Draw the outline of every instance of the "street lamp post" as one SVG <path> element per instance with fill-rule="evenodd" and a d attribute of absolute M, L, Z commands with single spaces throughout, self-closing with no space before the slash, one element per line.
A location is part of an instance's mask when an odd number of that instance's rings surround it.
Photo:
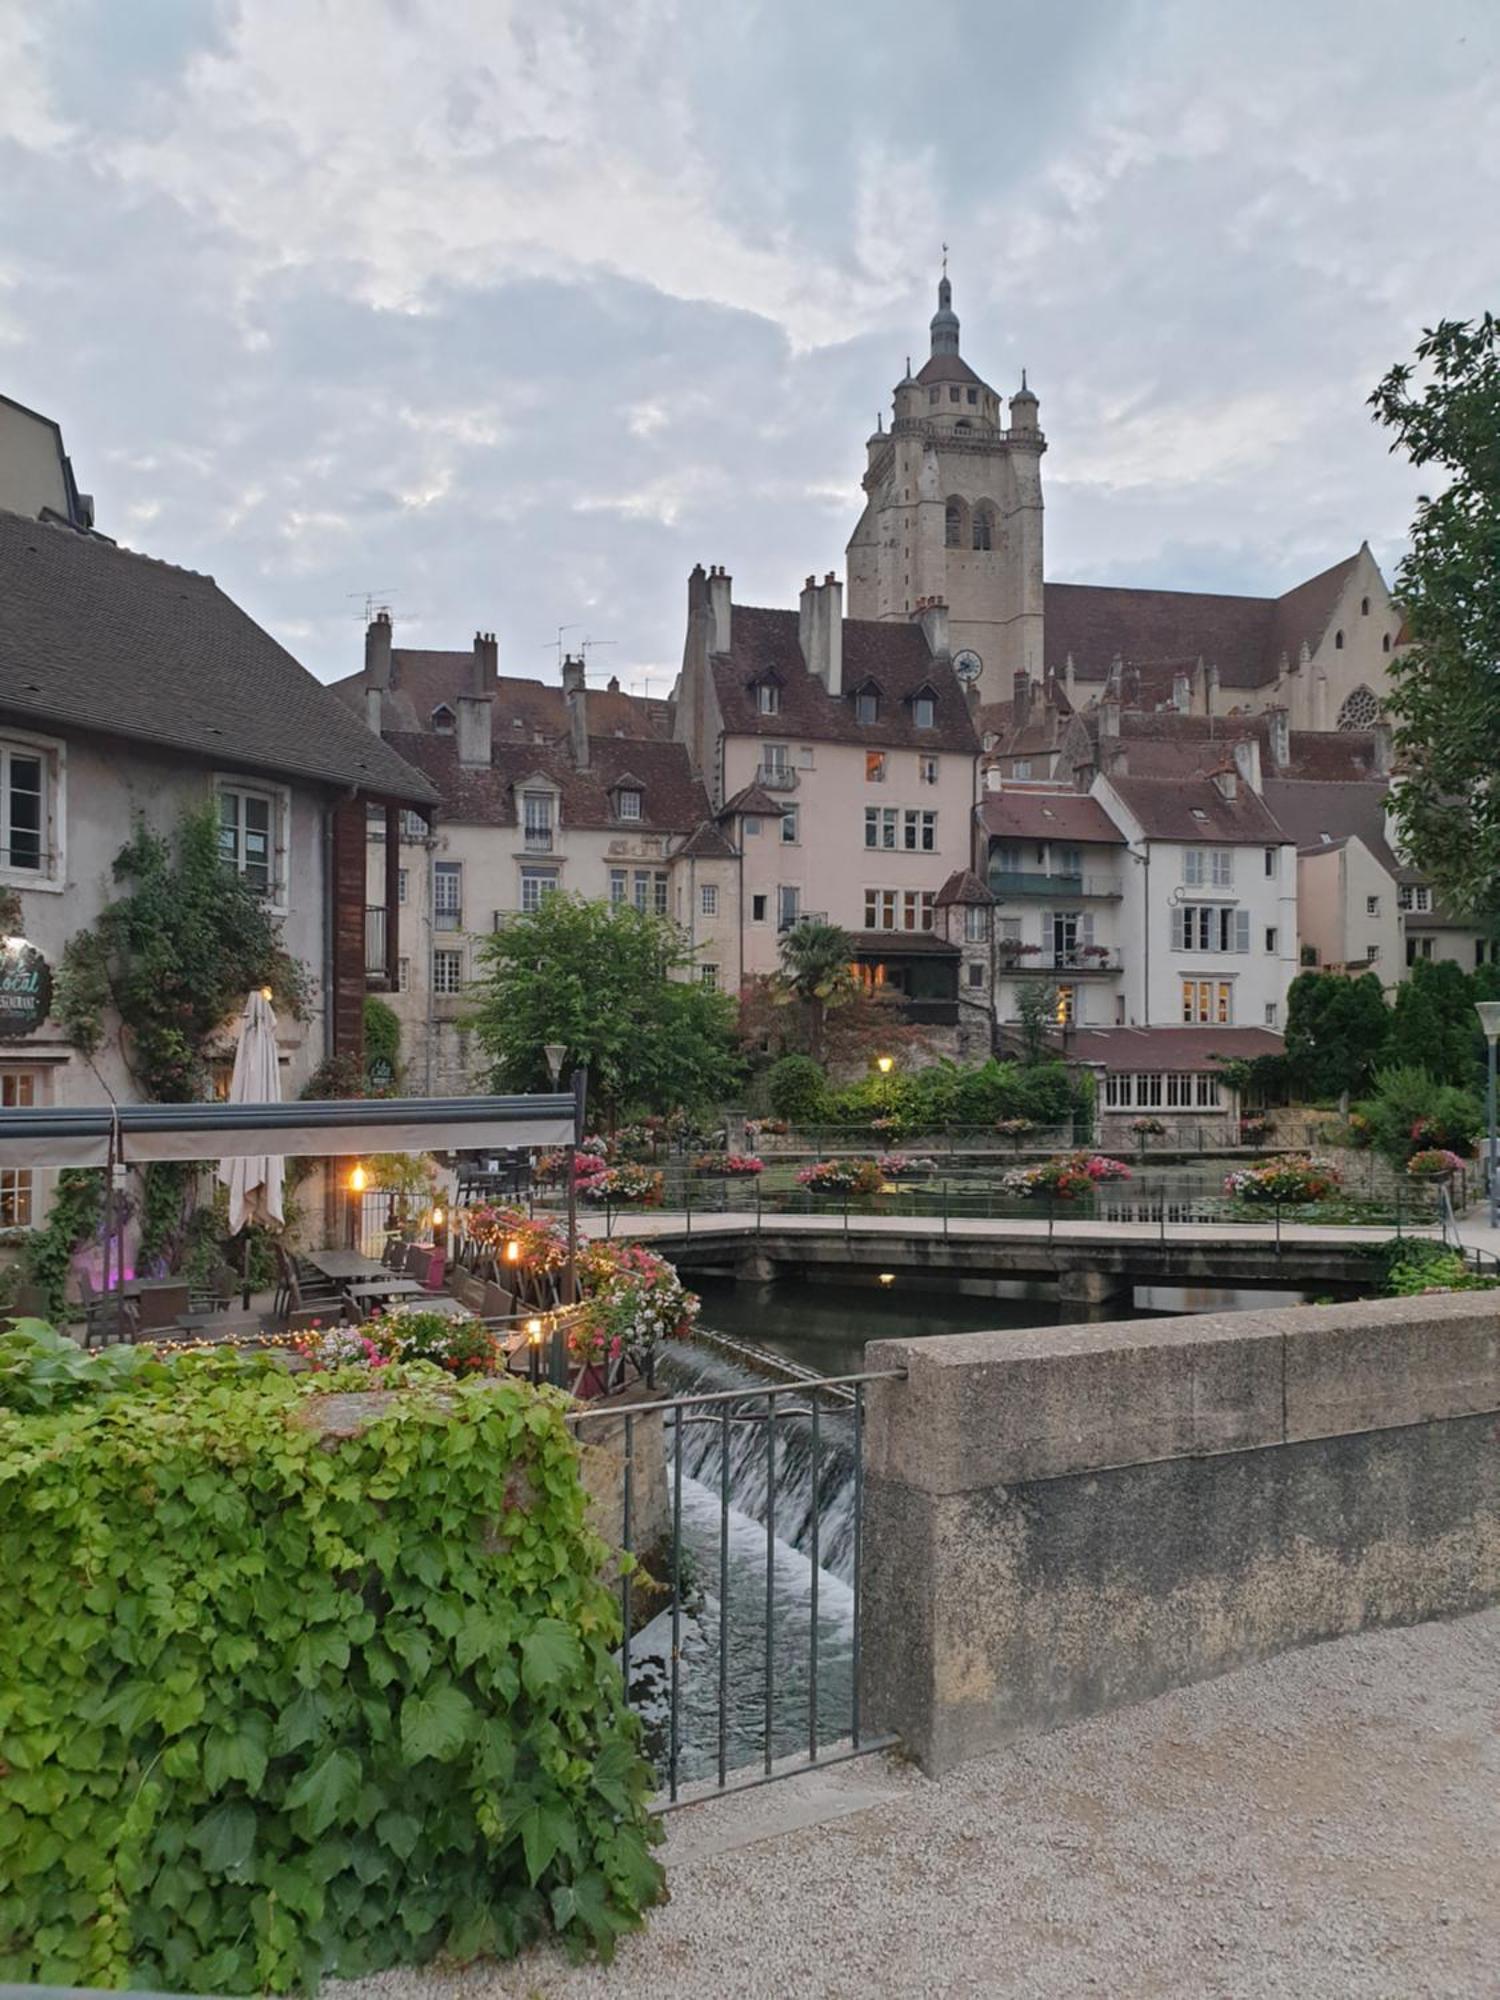
<path fill-rule="evenodd" d="M 1486 1109 L 1487 1149 L 1486 1155 L 1489 1223 L 1492 1229 L 1500 1227 L 1500 1175 L 1497 1171 L 1497 1149 L 1497 1094 L 1497 1043 L 1500 1039 L 1500 1001 L 1475 1002 L 1475 1007 L 1487 1044 L 1487 1076 Z"/>

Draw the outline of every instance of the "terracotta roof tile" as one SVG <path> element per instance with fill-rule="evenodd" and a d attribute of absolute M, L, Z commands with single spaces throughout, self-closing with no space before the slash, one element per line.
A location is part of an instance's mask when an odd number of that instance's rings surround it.
<path fill-rule="evenodd" d="M 1289 838 L 1263 801 L 1245 782 L 1238 782 L 1234 798 L 1225 798 L 1209 778 L 1154 779 L 1113 775 L 1106 780 L 1138 820 L 1147 838 L 1207 844 L 1236 845 L 1280 844 Z"/>
<path fill-rule="evenodd" d="M 1212 1058 L 1247 1059 L 1283 1052 L 1282 1036 L 1262 1027 L 1153 1027 L 1079 1028 L 1073 1032 L 1069 1052 L 1077 1061 L 1100 1064 L 1111 1071 L 1215 1071 L 1222 1066 Z"/>
<path fill-rule="evenodd" d="M 1385 812 L 1388 788 L 1384 781 L 1317 781 L 1275 778 L 1266 783 L 1265 792 L 1268 805 L 1283 828 L 1300 850 L 1316 850 L 1356 835 L 1383 866 L 1396 876 L 1401 868 L 1386 839 Z"/>
<path fill-rule="evenodd" d="M 445 819 L 470 824 L 513 826 L 519 822 L 515 791 L 533 777 L 549 778 L 558 788 L 563 827 L 684 834 L 709 817 L 709 803 L 702 786 L 692 775 L 684 745 L 612 738 L 590 739 L 590 769 L 578 771 L 565 744 L 496 743 L 490 768 L 464 767 L 459 763 L 455 736 L 397 732 L 389 740 L 436 785 Z M 610 789 L 628 774 L 640 779 L 642 790 L 640 819 L 622 822 L 615 813 Z"/>
<path fill-rule="evenodd" d="M 712 669 L 725 729 L 729 734 L 861 744 L 874 748 L 906 747 L 975 755 L 978 745 L 967 701 L 949 661 L 932 656 L 919 624 L 845 619 L 842 634 L 843 697 L 834 697 L 806 666 L 800 647 L 798 611 L 736 605 L 732 609 L 732 653 L 713 656 Z M 878 721 L 866 726 L 855 721 L 853 692 L 872 680 L 881 692 Z M 780 682 L 780 707 L 776 715 L 759 714 L 751 689 L 769 672 Z M 914 724 L 910 698 L 926 687 L 935 697 L 935 725 L 922 730 Z"/>
<path fill-rule="evenodd" d="M 211 579 L 71 529 L 0 511 L 0 706 L 37 724 L 68 724 L 185 750 L 215 763 L 312 780 L 419 804 L 433 799 L 428 783 L 224 593 Z"/>
<path fill-rule="evenodd" d="M 1126 838 L 1097 799 L 1075 791 L 1022 791 L 1008 786 L 1001 791 L 986 793 L 980 806 L 980 819 L 987 833 L 996 838 L 1056 840 L 1072 843 L 1095 842 L 1124 846 Z"/>
<path fill-rule="evenodd" d="M 385 699 L 386 734 L 427 731 L 431 714 L 440 704 L 452 707 L 458 697 L 473 690 L 474 659 L 471 651 L 392 648 L 392 686 Z M 487 683 L 494 700 L 495 737 L 561 739 L 569 730 L 568 710 L 561 685 L 499 674 Z M 669 703 L 590 686 L 586 692 L 589 735 L 667 739 L 671 733 Z M 363 711 L 364 685 L 362 673 L 333 682 L 331 691 Z"/>
<path fill-rule="evenodd" d="M 951 873 L 937 893 L 934 905 L 939 908 L 956 905 L 992 907 L 996 899 L 985 885 L 969 869 Z"/>

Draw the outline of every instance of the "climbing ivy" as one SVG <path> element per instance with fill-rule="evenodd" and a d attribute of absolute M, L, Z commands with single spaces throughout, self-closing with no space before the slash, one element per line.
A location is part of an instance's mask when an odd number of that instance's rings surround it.
<path fill-rule="evenodd" d="M 30 1234 L 23 1249 L 27 1277 L 44 1292 L 52 1316 L 60 1317 L 65 1309 L 67 1283 L 74 1255 L 98 1230 L 103 1214 L 105 1175 L 101 1169 L 72 1169 L 60 1171 L 45 1225 Z"/>
<path fill-rule="evenodd" d="M 295 1379 L 269 1363 L 198 1356 L 121 1371 L 58 1358 L 30 1328 L 11 1362 L 25 1379 L 0 1410 L 0 1571 L 7 1583 L 0 1637 L 0 1980 L 228 1993 L 279 1990 L 432 1957 L 511 1953 L 550 1928 L 574 1951 L 609 1951 L 661 1891 L 644 1764 L 613 1660 L 620 1627 L 559 1397 L 512 1382 L 441 1384 L 418 1363 L 397 1393 L 328 1406 L 318 1395 L 351 1387 L 339 1374 Z"/>

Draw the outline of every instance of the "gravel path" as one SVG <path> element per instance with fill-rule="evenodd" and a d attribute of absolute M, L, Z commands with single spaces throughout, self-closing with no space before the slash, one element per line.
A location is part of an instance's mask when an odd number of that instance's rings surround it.
<path fill-rule="evenodd" d="M 673 1816 L 668 1857 L 671 1898 L 642 1936 L 625 1940 L 613 1968 L 569 1968 L 556 1952 L 538 1952 L 511 1966 L 393 1974 L 325 1990 L 325 2000 L 745 2000 L 901 1996 L 1235 2000 L 1383 2000 L 1500 1995 L 1500 1610 L 1316 1647 L 1013 1747 L 932 1783 L 888 1760 L 864 1760 L 825 1774 L 804 1810 L 839 1815 L 724 1851 L 753 1824 L 768 1830 L 800 1809 L 782 1785 Z"/>

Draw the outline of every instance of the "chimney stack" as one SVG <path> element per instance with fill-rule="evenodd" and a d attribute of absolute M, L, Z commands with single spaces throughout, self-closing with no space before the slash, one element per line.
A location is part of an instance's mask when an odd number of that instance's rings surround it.
<path fill-rule="evenodd" d="M 1177 713 L 1186 715 L 1191 712 L 1191 679 L 1187 671 L 1178 671 L 1174 673 L 1172 685 L 1172 706 Z"/>
<path fill-rule="evenodd" d="M 565 657 L 562 670 L 564 697 L 568 713 L 570 743 L 575 767 L 585 771 L 589 765 L 589 738 L 585 662 L 580 658 Z"/>
<path fill-rule="evenodd" d="M 709 615 L 708 653 L 727 655 L 732 649 L 732 580 L 723 567 L 717 565 L 711 567 L 706 578 Z"/>
<path fill-rule="evenodd" d="M 1121 707 L 1118 698 L 1112 695 L 1107 695 L 1100 705 L 1100 738 L 1118 739 L 1120 734 Z"/>
<path fill-rule="evenodd" d="M 481 697 L 493 695 L 498 674 L 498 643 L 495 633 L 476 632 L 474 636 L 470 694 Z"/>
<path fill-rule="evenodd" d="M 1232 802 L 1237 796 L 1238 772 L 1233 767 L 1225 766 L 1211 773 L 1211 780 L 1222 798 Z"/>
<path fill-rule="evenodd" d="M 820 585 L 812 575 L 806 579 L 799 603 L 799 645 L 808 670 L 822 681 L 831 696 L 842 694 L 842 586 L 832 571 Z"/>
<path fill-rule="evenodd" d="M 1018 730 L 1025 727 L 1029 719 L 1032 688 L 1030 677 L 1024 670 L 1018 670 L 1013 677 L 1013 726 Z"/>
<path fill-rule="evenodd" d="M 1259 740 L 1255 737 L 1239 738 L 1232 746 L 1232 755 L 1236 771 L 1250 789 L 1259 795 L 1261 789 L 1261 769 Z"/>
<path fill-rule="evenodd" d="M 1290 764 L 1289 719 L 1287 710 L 1282 706 L 1267 711 L 1269 727 L 1269 749 L 1272 762 L 1278 773 L 1285 773 Z"/>
<path fill-rule="evenodd" d="M 365 653 L 363 675 L 367 725 L 378 736 L 383 728 L 383 700 L 391 685 L 392 628 L 389 610 L 381 609 L 369 622 L 365 637 Z"/>

